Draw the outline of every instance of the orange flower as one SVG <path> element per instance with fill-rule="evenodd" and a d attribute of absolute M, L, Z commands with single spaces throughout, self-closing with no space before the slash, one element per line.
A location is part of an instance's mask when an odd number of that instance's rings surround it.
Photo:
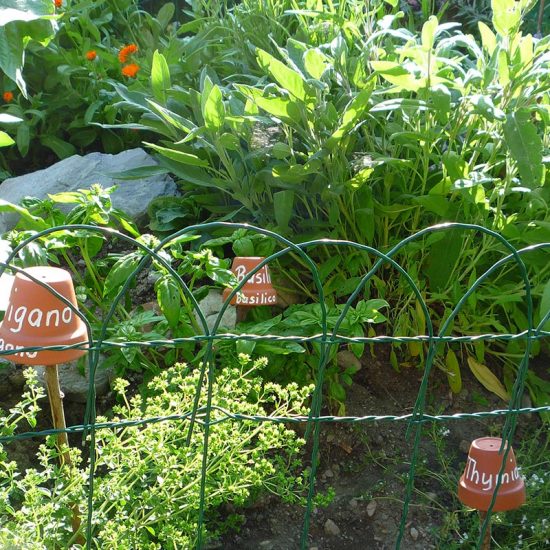
<path fill-rule="evenodd" d="M 62 6 L 62 0 L 54 0 L 54 4 L 56 8 L 61 8 Z"/>
<path fill-rule="evenodd" d="M 135 53 L 138 49 L 136 45 L 134 44 L 130 44 L 120 49 L 118 56 L 120 62 L 122 63 L 126 63 L 128 59 L 129 56 Z"/>
<path fill-rule="evenodd" d="M 14 97 L 13 93 L 10 91 L 6 91 L 3 95 L 3 100 L 8 103 L 12 101 L 13 101 Z"/>
<path fill-rule="evenodd" d="M 97 55 L 96 51 L 94 50 L 89 50 L 85 55 L 86 59 L 90 61 L 94 61 L 96 59 Z"/>
<path fill-rule="evenodd" d="M 137 64 L 132 63 L 122 67 L 121 71 L 123 75 L 132 78 L 136 77 L 136 75 L 140 68 Z"/>

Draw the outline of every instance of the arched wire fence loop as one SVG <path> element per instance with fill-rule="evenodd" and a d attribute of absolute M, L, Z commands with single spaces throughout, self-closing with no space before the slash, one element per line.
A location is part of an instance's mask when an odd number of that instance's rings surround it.
<path fill-rule="evenodd" d="M 550 319 L 550 310 L 544 314 L 537 326 L 533 327 L 533 305 L 530 281 L 522 255 L 550 248 L 550 243 L 543 243 L 517 250 L 503 237 L 494 231 L 473 224 L 449 223 L 426 228 L 403 240 L 386 253 L 366 245 L 349 241 L 321 239 L 297 244 L 273 232 L 247 224 L 218 222 L 189 226 L 160 241 L 154 248 L 113 229 L 83 224 L 57 226 L 34 234 L 14 248 L 5 262 L 0 262 L 0 276 L 6 271 L 14 273 L 24 272 L 15 264 L 19 253 L 35 241 L 57 232 L 81 231 L 117 239 L 141 255 L 135 267 L 120 287 L 95 333 L 89 320 L 67 299 L 45 283 L 25 272 L 25 276 L 48 290 L 85 323 L 89 340 L 73 345 L 17 348 L 17 352 L 78 349 L 88 349 L 89 386 L 83 423 L 65 428 L 26 432 L 0 438 L 0 443 L 64 433 L 81 434 L 83 443 L 89 446 L 86 539 L 86 548 L 93 547 L 94 479 L 96 475 L 96 430 L 115 429 L 172 421 L 189 422 L 187 440 L 189 444 L 194 426 L 200 426 L 203 432 L 196 548 L 202 548 L 207 482 L 208 452 L 210 427 L 223 422 L 251 421 L 307 425 L 306 436 L 312 438 L 309 483 L 300 546 L 307 549 L 320 447 L 320 427 L 329 423 L 356 424 L 371 422 L 407 422 L 407 435 L 413 434 L 409 468 L 396 547 L 401 547 L 413 490 L 423 425 L 428 423 L 504 417 L 504 425 L 502 433 L 504 458 L 487 516 L 483 523 L 477 546 L 481 545 L 503 476 L 506 460 L 520 414 L 550 412 L 550 406 L 520 407 L 526 379 L 532 342 L 550 336 L 544 328 Z M 215 373 L 215 342 L 239 341 L 317 344 L 320 350 L 315 376 L 315 386 L 308 415 L 286 416 L 252 416 L 213 405 L 213 388 Z M 111 422 L 96 422 L 95 379 L 101 352 L 136 347 L 146 349 L 180 347 L 189 343 L 204 345 L 192 409 L 184 414 Z M 324 379 L 332 345 L 378 343 L 396 344 L 414 342 L 427 345 L 422 377 L 412 413 L 397 415 L 332 416 L 322 414 Z M 520 360 L 508 407 L 504 409 L 447 415 L 431 415 L 425 413 L 428 382 L 439 345 L 476 343 L 486 341 L 525 342 L 525 350 Z M 219 331 L 230 300 L 265 266 L 290 254 L 296 255 L 308 270 L 318 299 L 320 332 L 312 335 L 240 334 Z M 496 240 L 507 254 L 492 265 L 471 284 L 442 323 L 436 335 L 428 305 L 417 283 L 394 258 L 408 245 L 436 232 L 455 229 L 483 234 Z M 272 239 L 280 248 L 247 273 L 230 292 L 210 328 L 195 296 L 184 279 L 161 252 L 186 235 L 199 235 L 221 229 L 228 230 L 243 229 Z M 156 263 L 173 279 L 182 296 L 189 301 L 192 316 L 196 314 L 199 332 L 192 336 L 136 341 L 110 341 L 107 336 L 110 325 L 116 320 L 116 311 L 140 275 Z M 339 332 L 350 310 L 382 266 L 390 266 L 404 279 L 417 301 L 426 321 L 427 333 L 413 336 L 383 335 L 349 337 Z M 447 333 L 469 298 L 496 272 L 510 262 L 516 268 L 525 290 L 527 329 L 517 333 L 497 333 L 453 336 Z M 347 247 L 375 258 L 374 264 L 362 277 L 342 306 L 333 328 L 328 328 L 328 312 L 322 278 L 310 251 L 318 246 L 339 248 Z M 0 349 L 0 357 L 14 354 L 12 349 Z"/>

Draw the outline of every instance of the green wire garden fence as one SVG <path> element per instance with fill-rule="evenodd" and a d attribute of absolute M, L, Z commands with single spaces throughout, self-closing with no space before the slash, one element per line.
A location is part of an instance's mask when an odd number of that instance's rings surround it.
<path fill-rule="evenodd" d="M 96 456 L 95 431 L 173 421 L 188 421 L 187 440 L 199 425 L 203 431 L 203 446 L 196 548 L 204 547 L 205 498 L 210 428 L 216 423 L 241 421 L 306 424 L 306 438 L 311 440 L 309 488 L 304 512 L 300 548 L 306 548 L 314 502 L 317 467 L 319 462 L 321 425 L 329 423 L 405 422 L 412 447 L 398 534 L 395 543 L 397 550 L 401 547 L 406 527 L 408 513 L 412 498 L 422 436 L 422 428 L 426 423 L 446 422 L 504 416 L 502 434 L 504 458 L 491 503 L 477 543 L 480 548 L 489 523 L 519 415 L 529 413 L 550 412 L 550 406 L 521 407 L 522 397 L 528 372 L 532 342 L 550 336 L 543 328 L 550 318 L 550 310 L 534 325 L 531 286 L 523 256 L 528 253 L 550 248 L 550 242 L 517 249 L 498 233 L 480 226 L 462 223 L 447 223 L 427 228 L 403 240 L 385 253 L 363 244 L 340 240 L 320 239 L 296 244 L 273 232 L 246 224 L 217 222 L 189 226 L 164 239 L 153 250 L 139 241 L 112 229 L 88 225 L 66 225 L 53 227 L 35 234 L 16 247 L 5 262 L 0 263 L 0 276 L 6 270 L 16 273 L 23 271 L 15 263 L 18 253 L 33 242 L 53 233 L 79 231 L 115 238 L 142 252 L 143 256 L 114 299 L 102 323 L 101 329 L 94 336 L 89 320 L 64 297 L 43 282 L 28 275 L 34 282 L 46 288 L 83 320 L 88 330 L 88 342 L 67 346 L 29 347 L 18 349 L 19 353 L 49 350 L 86 349 L 88 353 L 89 385 L 83 423 L 65 428 L 25 432 L 0 438 L 0 444 L 31 438 L 42 438 L 63 432 L 81 435 L 89 450 L 88 466 L 87 509 L 85 513 L 86 548 L 91 548 L 94 540 L 93 503 Z M 308 416 L 253 416 L 215 406 L 212 402 L 216 362 L 215 343 L 223 340 L 268 341 L 274 344 L 288 342 L 317 344 L 320 350 L 310 410 Z M 193 408 L 184 414 L 115 422 L 96 422 L 96 401 L 94 381 L 101 352 L 115 349 L 136 347 L 153 348 L 176 348 L 190 342 L 199 343 L 205 347 Z M 374 344 L 390 344 L 416 342 L 427 346 L 421 382 L 411 414 L 393 415 L 337 416 L 321 415 L 323 403 L 323 387 L 330 348 L 351 343 Z M 481 341 L 513 341 L 524 341 L 525 349 L 519 362 L 508 408 L 470 413 L 435 415 L 425 413 L 428 384 L 439 345 L 452 343 L 471 344 Z M 262 267 L 288 254 L 294 254 L 309 270 L 318 296 L 321 331 L 313 336 L 235 334 L 220 331 L 222 319 L 231 299 Z M 230 230 L 242 229 L 268 237 L 277 242 L 280 249 L 266 258 L 243 278 L 225 301 L 211 329 L 200 306 L 184 280 L 163 256 L 161 252 L 169 243 L 187 234 L 201 234 L 221 229 Z M 488 235 L 501 245 L 506 254 L 481 274 L 462 296 L 436 333 L 427 304 L 418 286 L 410 275 L 394 258 L 405 246 L 431 233 L 458 230 Z M 107 340 L 108 328 L 117 307 L 136 279 L 154 260 L 168 271 L 196 313 L 202 332 L 189 337 L 120 342 Z M 352 337 L 342 335 L 339 330 L 350 308 L 372 278 L 385 265 L 389 265 L 403 277 L 420 306 L 425 317 L 427 334 L 414 336 L 384 335 Z M 517 333 L 498 333 L 453 336 L 449 334 L 453 322 L 470 296 L 493 274 L 507 264 L 513 264 L 524 286 L 524 298 L 528 329 Z M 346 301 L 333 329 L 329 330 L 327 307 L 322 282 L 317 265 L 308 253 L 317 246 L 350 248 L 373 256 L 376 260 Z M 206 404 L 200 406 L 201 390 L 204 386 Z M 2 350 L 0 356 L 12 354 L 13 350 Z"/>

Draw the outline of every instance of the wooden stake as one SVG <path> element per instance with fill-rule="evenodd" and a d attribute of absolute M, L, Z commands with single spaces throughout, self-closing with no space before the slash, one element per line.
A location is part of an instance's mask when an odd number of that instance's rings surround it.
<path fill-rule="evenodd" d="M 50 365 L 45 367 L 45 379 L 50 405 L 54 428 L 65 430 L 66 426 L 63 404 L 63 395 L 60 388 L 57 365 Z M 66 448 L 60 455 L 60 460 L 61 464 L 72 465 L 70 454 L 68 450 L 68 437 L 66 432 L 60 432 L 57 437 L 59 448 Z"/>
<path fill-rule="evenodd" d="M 58 369 L 57 365 L 49 365 L 45 367 L 45 379 L 54 428 L 65 430 L 66 424 L 63 403 L 63 395 L 61 391 L 58 374 Z M 58 434 L 57 439 L 60 452 L 60 461 L 61 465 L 72 466 L 72 461 L 70 456 L 67 432 L 63 431 Z M 73 532 L 76 534 L 80 528 L 81 524 L 80 512 L 77 504 L 72 505 L 72 524 Z M 84 539 L 79 535 L 75 541 L 80 544 L 84 544 Z"/>
<path fill-rule="evenodd" d="M 489 522 L 481 545 L 480 550 L 490 550 L 491 542 L 491 523 Z M 487 511 L 479 511 L 480 523 L 480 530 L 487 517 Z"/>

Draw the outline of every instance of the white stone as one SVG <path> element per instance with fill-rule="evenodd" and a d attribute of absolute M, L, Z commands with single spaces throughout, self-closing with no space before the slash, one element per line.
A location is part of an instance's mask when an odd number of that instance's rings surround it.
<path fill-rule="evenodd" d="M 207 296 L 199 302 L 199 306 L 206 320 L 207 325 L 210 330 L 212 330 L 217 320 L 224 301 L 220 291 L 214 289 L 209 292 Z M 236 309 L 232 306 L 228 306 L 223 316 L 219 326 L 228 329 L 234 329 L 236 324 Z M 199 314 L 195 310 L 195 316 L 200 325 Z"/>
<path fill-rule="evenodd" d="M 333 536 L 337 536 L 340 534 L 340 530 L 333 520 L 329 519 L 327 519 L 324 525 L 324 530 L 327 535 Z"/>

